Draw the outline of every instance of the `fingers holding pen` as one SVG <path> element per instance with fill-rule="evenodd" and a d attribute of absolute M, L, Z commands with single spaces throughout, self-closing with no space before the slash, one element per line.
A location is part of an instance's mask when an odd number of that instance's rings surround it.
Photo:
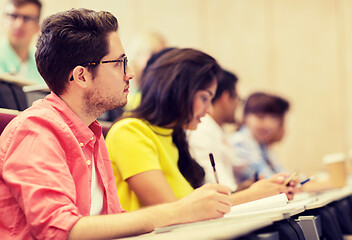
<path fill-rule="evenodd" d="M 220 203 L 220 205 L 218 205 L 222 207 L 222 209 L 226 209 L 226 211 L 221 211 L 225 213 L 226 213 L 230 210 L 229 207 L 231 207 L 232 203 L 230 196 L 231 192 L 230 188 L 224 185 L 218 184 L 205 184 L 203 187 L 204 189 L 209 190 L 209 198 L 213 200 L 215 202 Z M 223 207 L 226 206 L 225 208 Z"/>
<path fill-rule="evenodd" d="M 294 172 L 290 174 L 284 173 L 277 174 L 273 176 L 270 180 L 271 181 L 281 185 L 283 187 L 282 189 L 282 193 L 285 193 L 288 199 L 291 200 L 293 199 L 294 195 L 298 190 L 297 188 L 298 182 L 298 172 Z"/>
<path fill-rule="evenodd" d="M 203 220 L 217 218 L 222 217 L 224 214 L 229 212 L 231 207 L 230 188 L 226 186 L 218 184 L 206 184 L 201 187 L 196 189 L 190 194 L 179 201 L 182 206 L 182 208 L 186 209 L 188 213 L 187 217 L 190 221 L 199 220 Z"/>

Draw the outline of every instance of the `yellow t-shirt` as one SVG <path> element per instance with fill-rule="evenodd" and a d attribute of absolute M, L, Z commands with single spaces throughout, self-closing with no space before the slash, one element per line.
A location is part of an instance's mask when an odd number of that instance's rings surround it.
<path fill-rule="evenodd" d="M 174 193 L 177 198 L 182 198 L 190 193 L 194 190 L 180 172 L 177 165 L 178 159 L 178 150 L 172 141 L 172 129 L 163 128 L 153 125 L 146 121 L 134 118 L 126 118 L 115 123 L 107 134 L 106 141 L 115 176 L 120 203 L 126 211 L 130 211 L 138 209 L 142 206 L 136 195 L 125 180 L 134 175 L 150 170 L 160 169 L 164 174 Z"/>

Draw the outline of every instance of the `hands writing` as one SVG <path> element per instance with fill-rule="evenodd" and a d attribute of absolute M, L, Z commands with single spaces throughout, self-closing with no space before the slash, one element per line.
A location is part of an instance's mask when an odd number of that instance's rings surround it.
<path fill-rule="evenodd" d="M 184 222 L 188 222 L 199 221 L 208 219 L 212 219 L 222 217 L 226 213 L 230 211 L 231 204 L 230 193 L 230 188 L 226 186 L 218 184 L 206 184 L 201 187 L 196 189 L 189 195 L 177 201 L 177 206 L 183 211 L 179 211 L 180 215 Z"/>

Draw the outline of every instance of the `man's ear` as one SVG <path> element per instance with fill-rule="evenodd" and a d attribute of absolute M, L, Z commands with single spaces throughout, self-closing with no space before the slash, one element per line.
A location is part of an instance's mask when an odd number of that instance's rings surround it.
<path fill-rule="evenodd" d="M 87 86 L 88 82 L 88 81 L 91 76 L 87 69 L 82 66 L 76 66 L 72 71 L 70 75 L 70 82 L 74 82 L 80 86 L 85 88 Z"/>

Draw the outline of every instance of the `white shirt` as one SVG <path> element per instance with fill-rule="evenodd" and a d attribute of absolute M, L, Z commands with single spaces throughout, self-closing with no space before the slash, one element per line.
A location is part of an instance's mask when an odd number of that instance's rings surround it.
<path fill-rule="evenodd" d="M 219 183 L 230 187 L 232 191 L 236 191 L 237 187 L 232 165 L 235 157 L 235 154 L 233 149 L 226 139 L 226 135 L 222 128 L 215 122 L 211 116 L 207 115 L 200 120 L 202 121 L 194 131 L 188 130 L 187 133 L 190 151 L 192 155 L 195 159 L 203 168 L 205 172 L 205 183 L 215 183 L 215 179 L 212 167 L 210 161 L 209 157 L 209 153 L 213 153 L 215 162 L 217 175 L 218 175 Z"/>
<path fill-rule="evenodd" d="M 91 203 L 90 214 L 91 216 L 100 214 L 103 208 L 103 191 L 101 185 L 101 183 L 99 183 L 96 170 L 95 165 L 94 157 L 92 157 L 92 173 L 91 192 Z"/>

